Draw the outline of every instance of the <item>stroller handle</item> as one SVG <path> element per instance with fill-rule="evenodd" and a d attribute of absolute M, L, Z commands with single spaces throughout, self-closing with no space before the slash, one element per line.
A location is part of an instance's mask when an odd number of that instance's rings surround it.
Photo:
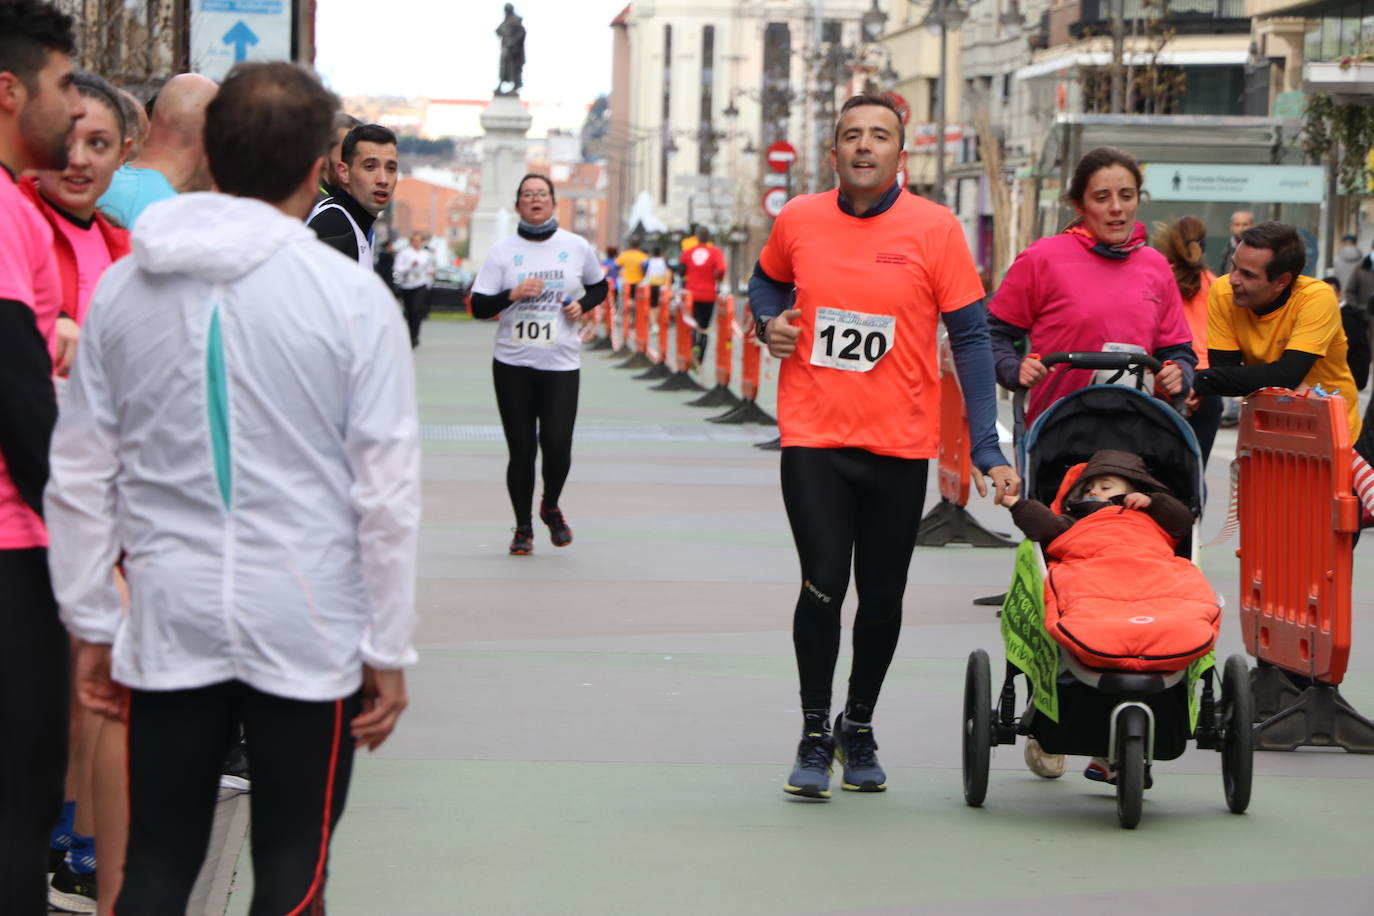
<path fill-rule="evenodd" d="M 1120 351 L 1072 351 L 1051 353 L 1040 359 L 1046 370 L 1056 365 L 1066 364 L 1072 368 L 1096 370 L 1125 370 L 1139 366 L 1158 374 L 1164 366 L 1157 358 L 1149 354 Z M 1013 392 L 1014 442 L 1019 444 L 1025 433 L 1025 404 L 1028 388 L 1018 387 Z M 1179 415 L 1185 415 L 1187 391 L 1169 398 L 1169 404 Z"/>
<path fill-rule="evenodd" d="M 1148 354 L 1125 352 L 1072 351 L 1052 353 L 1042 358 L 1041 362 L 1047 369 L 1060 364 L 1066 364 L 1073 368 L 1097 370 L 1127 369 L 1136 366 L 1142 366 L 1157 374 L 1163 367 L 1159 360 Z"/>

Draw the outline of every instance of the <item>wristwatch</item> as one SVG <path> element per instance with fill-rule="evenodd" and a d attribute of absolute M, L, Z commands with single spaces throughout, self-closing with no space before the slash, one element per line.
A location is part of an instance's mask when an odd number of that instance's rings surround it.
<path fill-rule="evenodd" d="M 767 344 L 766 332 L 767 326 L 770 317 L 762 317 L 756 319 L 754 328 L 757 339 L 762 343 Z"/>

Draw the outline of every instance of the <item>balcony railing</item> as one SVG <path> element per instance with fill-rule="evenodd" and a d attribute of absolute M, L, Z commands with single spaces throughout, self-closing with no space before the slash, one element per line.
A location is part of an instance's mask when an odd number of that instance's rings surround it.
<path fill-rule="evenodd" d="M 1246 22 L 1245 29 L 1249 30 L 1249 20 L 1245 12 L 1245 0 L 1169 0 L 1165 2 L 1152 2 L 1148 0 L 1124 0 L 1124 17 L 1126 21 L 1160 19 L 1174 27 L 1219 25 L 1215 21 L 1233 20 Z M 1114 7 L 1114 0 L 1081 0 L 1079 27 L 1109 23 Z"/>

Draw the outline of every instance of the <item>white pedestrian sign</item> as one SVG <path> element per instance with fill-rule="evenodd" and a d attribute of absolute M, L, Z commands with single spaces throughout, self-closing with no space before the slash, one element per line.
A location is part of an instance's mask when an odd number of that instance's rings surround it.
<path fill-rule="evenodd" d="M 246 60 L 292 60 L 292 46 L 293 0 L 193 0 L 191 18 L 190 60 L 192 70 L 216 80 L 222 80 L 235 63 Z"/>

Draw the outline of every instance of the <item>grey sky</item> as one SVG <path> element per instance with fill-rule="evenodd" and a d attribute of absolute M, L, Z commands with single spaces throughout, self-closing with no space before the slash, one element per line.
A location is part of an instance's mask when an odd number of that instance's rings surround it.
<path fill-rule="evenodd" d="M 440 98 L 488 98 L 497 84 L 500 43 L 494 33 L 504 16 L 500 0 L 449 0 L 385 0 L 381 3 L 354 0 L 322 0 L 316 12 L 317 69 L 335 91 L 345 95 L 392 95 Z M 555 101 L 584 107 L 611 88 L 611 20 L 626 6 L 627 0 L 516 0 L 515 7 L 527 30 L 523 98 L 529 101 Z"/>

